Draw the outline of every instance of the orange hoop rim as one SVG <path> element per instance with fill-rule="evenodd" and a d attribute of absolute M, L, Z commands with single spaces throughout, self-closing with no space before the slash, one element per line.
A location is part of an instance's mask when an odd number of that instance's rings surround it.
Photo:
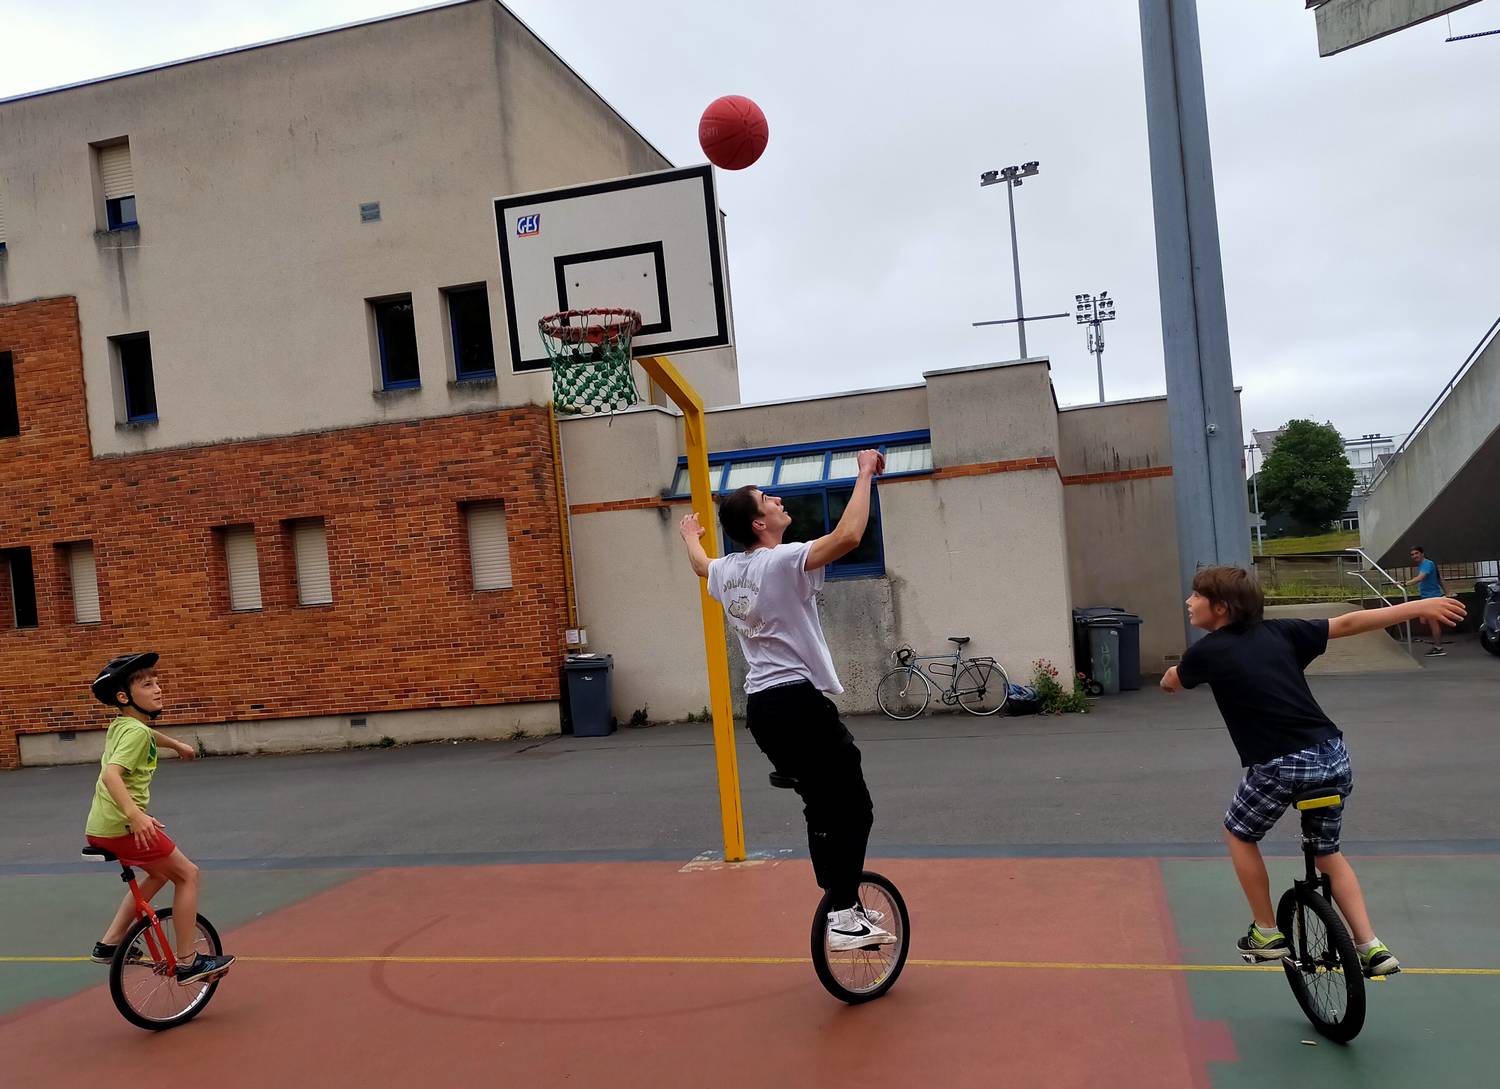
<path fill-rule="evenodd" d="M 595 308 L 567 310 L 545 316 L 539 320 L 538 327 L 543 337 L 561 344 L 599 344 L 611 339 L 628 339 L 638 332 L 642 324 L 640 312 L 627 308 L 599 307 Z"/>

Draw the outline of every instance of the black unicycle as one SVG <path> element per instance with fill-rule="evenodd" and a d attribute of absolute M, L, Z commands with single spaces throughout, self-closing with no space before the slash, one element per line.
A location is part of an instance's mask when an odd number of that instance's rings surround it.
<path fill-rule="evenodd" d="M 870 922 L 895 936 L 895 943 L 876 944 L 849 950 L 832 950 L 827 943 L 828 914 L 831 909 L 831 893 L 824 892 L 813 917 L 810 938 L 811 958 L 819 981 L 835 997 L 849 1004 L 858 1004 L 881 997 L 895 984 L 906 962 L 908 954 L 909 915 L 903 898 L 893 882 L 879 873 L 863 870 L 858 889 L 858 902 Z M 769 780 L 774 787 L 795 788 L 796 778 L 773 772 Z"/>
<path fill-rule="evenodd" d="M 1342 795 L 1332 788 L 1309 790 L 1296 796 L 1293 803 L 1302 814 L 1305 873 L 1281 898 L 1277 910 L 1276 924 L 1289 943 L 1291 953 L 1283 959 L 1283 968 L 1296 1000 L 1318 1033 L 1335 1042 L 1349 1043 L 1363 1028 L 1366 1010 L 1365 978 L 1358 951 L 1333 902 L 1329 877 L 1317 872 L 1315 862 L 1316 839 L 1308 823 L 1308 811 L 1342 804 Z"/>

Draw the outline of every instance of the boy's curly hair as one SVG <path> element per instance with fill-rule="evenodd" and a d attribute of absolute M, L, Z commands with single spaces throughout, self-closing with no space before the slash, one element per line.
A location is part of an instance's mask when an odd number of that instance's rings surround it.
<path fill-rule="evenodd" d="M 1200 569 L 1195 574 L 1192 585 L 1193 590 L 1214 605 L 1222 604 L 1227 607 L 1229 624 L 1258 624 L 1264 617 L 1264 594 L 1254 573 L 1242 567 L 1231 565 L 1219 565 Z"/>

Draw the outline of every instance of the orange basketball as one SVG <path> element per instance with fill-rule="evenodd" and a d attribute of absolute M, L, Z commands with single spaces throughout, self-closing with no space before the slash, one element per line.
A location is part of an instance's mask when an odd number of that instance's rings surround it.
<path fill-rule="evenodd" d="M 719 97 L 707 107 L 702 116 L 699 127 L 699 140 L 704 153 L 712 163 L 724 169 L 739 170 L 752 165 L 762 154 L 768 142 L 768 125 L 765 115 L 755 102 L 738 94 Z"/>

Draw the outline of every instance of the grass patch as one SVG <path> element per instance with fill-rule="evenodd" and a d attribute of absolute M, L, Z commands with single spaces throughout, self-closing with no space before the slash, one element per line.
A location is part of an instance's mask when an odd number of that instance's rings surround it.
<path fill-rule="evenodd" d="M 1357 530 L 1349 531 L 1340 531 L 1310 536 L 1264 539 L 1259 554 L 1264 555 L 1287 555 L 1318 552 L 1335 552 L 1359 546 L 1361 536 Z M 1252 553 L 1256 552 L 1252 538 Z"/>

